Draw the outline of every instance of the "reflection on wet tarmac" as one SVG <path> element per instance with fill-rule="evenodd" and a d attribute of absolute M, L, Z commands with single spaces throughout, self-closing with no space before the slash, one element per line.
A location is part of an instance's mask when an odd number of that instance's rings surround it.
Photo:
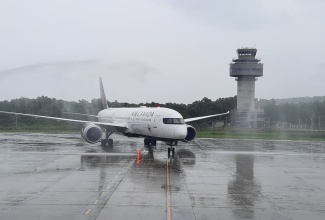
<path fill-rule="evenodd" d="M 196 156 L 191 150 L 185 149 L 179 149 L 178 151 L 177 149 L 177 153 L 179 160 L 184 164 L 182 165 L 189 166 L 194 166 L 196 161 Z"/>
<path fill-rule="evenodd" d="M 109 166 L 109 164 L 114 163 L 116 163 L 124 159 L 135 159 L 135 155 L 131 154 L 132 155 L 126 154 L 125 155 L 122 153 L 117 155 L 115 154 L 111 154 L 113 155 L 103 153 L 103 154 L 96 152 L 98 151 L 92 150 L 90 151 L 88 151 L 80 157 L 81 167 L 87 166 L 88 168 L 105 167 Z"/>
<path fill-rule="evenodd" d="M 87 169 L 95 169 L 99 171 L 98 191 L 102 191 L 107 181 L 106 177 L 107 175 L 107 169 L 111 167 L 113 164 L 117 164 L 123 161 L 127 160 L 135 162 L 135 156 L 121 156 L 99 155 L 94 153 L 99 153 L 95 150 L 89 150 L 84 153 L 86 154 L 80 156 L 80 160 L 81 166 L 80 171 L 85 171 L 87 167 Z M 159 156 L 155 158 L 155 151 L 143 151 L 140 162 L 141 163 L 133 165 L 137 168 L 141 170 L 141 182 L 142 186 L 136 186 L 139 187 L 146 187 L 146 185 L 143 185 L 143 180 L 147 180 L 151 183 L 152 178 L 156 178 L 160 175 L 165 178 L 166 166 L 166 158 Z M 174 177 L 173 181 L 175 182 L 175 177 L 177 177 L 181 171 L 181 166 L 189 166 L 189 165 L 193 166 L 195 163 L 195 154 L 188 150 L 179 150 L 177 153 L 178 156 L 173 159 L 169 159 L 169 164 L 170 172 Z M 180 188 L 174 184 L 170 186 L 170 190 L 176 191 Z M 139 176 L 133 176 L 132 180 L 135 184 L 138 183 Z M 166 185 L 164 180 L 161 185 L 161 188 L 165 190 Z M 158 150 L 157 154 L 160 155 L 165 152 L 159 152 Z M 147 187 L 150 188 L 150 185 Z"/>
<path fill-rule="evenodd" d="M 257 200 L 260 195 L 259 194 L 261 186 L 257 182 L 254 177 L 254 155 L 236 154 L 235 156 L 236 170 L 233 176 L 233 180 L 228 183 L 228 195 L 231 201 L 231 203 L 236 206 L 232 206 L 233 212 L 236 216 L 241 217 L 253 219 L 254 217 L 254 204 Z"/>
<path fill-rule="evenodd" d="M 94 219 L 98 220 L 111 219 L 166 219 L 167 201 L 167 192 L 170 192 L 170 211 L 172 219 L 324 219 L 325 161 L 325 142 L 289 141 L 276 141 L 201 139 L 194 143 L 180 144 L 177 148 L 177 157 L 168 161 L 165 145 L 159 145 L 151 152 L 143 148 L 142 140 L 114 137 L 116 146 L 109 151 L 105 151 L 98 146 L 84 144 L 79 138 L 79 134 L 43 134 L 0 134 L 0 219 Z M 141 149 L 140 163 L 136 163 L 137 149 Z M 171 182 L 167 186 L 167 161 L 169 162 L 168 171 Z"/>

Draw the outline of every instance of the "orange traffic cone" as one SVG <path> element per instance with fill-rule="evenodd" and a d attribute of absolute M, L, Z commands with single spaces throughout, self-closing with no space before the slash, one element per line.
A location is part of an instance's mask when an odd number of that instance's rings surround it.
<path fill-rule="evenodd" d="M 139 164 L 140 162 L 141 151 L 139 147 L 137 150 L 136 163 Z"/>

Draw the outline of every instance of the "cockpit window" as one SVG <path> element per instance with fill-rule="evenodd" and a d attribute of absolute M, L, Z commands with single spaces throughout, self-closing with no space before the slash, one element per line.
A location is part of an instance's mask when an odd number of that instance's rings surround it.
<path fill-rule="evenodd" d="M 163 123 L 166 124 L 183 124 L 185 123 L 183 118 L 163 118 Z"/>

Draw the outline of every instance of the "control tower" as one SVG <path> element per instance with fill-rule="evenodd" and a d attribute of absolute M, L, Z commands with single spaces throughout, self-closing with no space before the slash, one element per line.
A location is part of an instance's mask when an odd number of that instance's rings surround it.
<path fill-rule="evenodd" d="M 233 111 L 232 118 L 232 122 L 235 122 L 235 126 L 240 127 L 249 127 L 254 128 L 259 127 L 260 124 L 264 122 L 264 110 L 259 109 L 255 109 L 255 82 L 257 79 L 257 77 L 263 77 L 263 64 L 259 63 L 261 59 L 256 58 L 257 48 L 246 48 L 237 49 L 238 58 L 234 58 L 230 64 L 230 76 L 235 78 L 237 82 L 237 110 Z"/>

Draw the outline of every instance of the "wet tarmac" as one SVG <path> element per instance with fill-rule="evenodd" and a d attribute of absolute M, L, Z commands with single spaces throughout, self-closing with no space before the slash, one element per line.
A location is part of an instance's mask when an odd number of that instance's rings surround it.
<path fill-rule="evenodd" d="M 152 155 L 144 148 L 142 139 L 130 139 L 114 135 L 114 150 L 104 151 L 100 147 L 84 143 L 77 134 L 58 134 L 0 133 L 0 219 L 24 219 L 28 220 L 47 219 L 130 219 L 134 220 L 153 219 L 325 219 L 325 142 L 293 141 L 266 141 L 211 139 L 197 139 L 194 143 L 178 145 L 177 159 L 167 160 L 167 146 L 160 142 Z M 136 157 L 138 147 L 141 151 L 141 160 L 137 162 Z"/>

